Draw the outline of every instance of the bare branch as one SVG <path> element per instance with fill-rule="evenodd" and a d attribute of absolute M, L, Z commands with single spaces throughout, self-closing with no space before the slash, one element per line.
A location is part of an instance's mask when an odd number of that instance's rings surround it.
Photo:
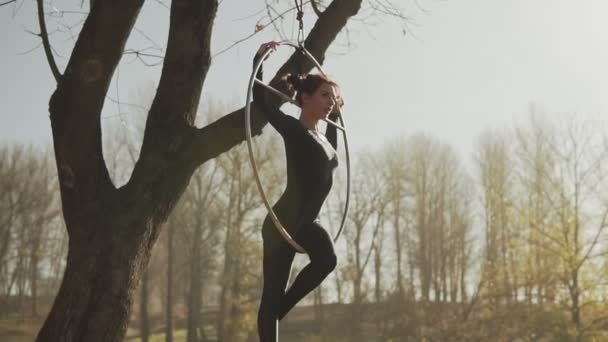
<path fill-rule="evenodd" d="M 315 14 L 319 17 L 321 16 L 323 12 L 320 10 L 316 1 L 317 0 L 310 0 L 311 5 Z"/>
<path fill-rule="evenodd" d="M 46 57 L 56 82 L 59 82 L 62 76 L 57 66 L 54 58 L 52 52 L 49 40 L 45 22 L 44 15 L 43 0 L 37 0 L 38 14 L 39 23 L 41 31 L 40 36 L 42 39 Z"/>
<path fill-rule="evenodd" d="M 67 17 L 66 14 L 79 15 L 86 17 L 89 13 L 90 12 L 79 11 L 59 10 L 55 8 L 53 8 L 47 15 L 52 18 L 63 18 Z"/>
<path fill-rule="evenodd" d="M 162 47 L 146 34 L 145 33 L 144 31 L 139 29 L 136 27 L 134 27 L 134 30 L 137 32 L 147 40 L 153 44 L 155 48 L 162 51 Z"/>
<path fill-rule="evenodd" d="M 0 3 L 0 7 L 6 5 L 10 4 L 11 3 L 16 2 L 16 0 L 10 0 L 3 3 Z"/>
<path fill-rule="evenodd" d="M 17 55 L 25 55 L 39 48 L 42 44 L 43 43 L 38 43 L 37 45 L 32 48 L 29 49 L 23 52 L 17 53 Z"/>
<path fill-rule="evenodd" d="M 276 19 L 282 19 L 282 15 L 281 15 L 276 11 L 272 5 L 268 3 L 268 0 L 265 1 L 266 5 L 266 8 L 268 16 L 268 17 L 272 19 L 273 15 L 272 15 L 271 11 L 276 13 L 277 14 L 278 14 L 278 17 L 272 20 L 268 25 L 272 24 L 276 32 L 280 35 L 281 39 L 282 40 L 286 40 L 286 38 L 282 30 L 278 27 L 276 23 Z M 296 10 L 296 7 L 291 8 Z"/>
<path fill-rule="evenodd" d="M 120 104 L 123 105 L 136 108 L 146 112 L 150 109 L 147 107 L 145 107 L 141 105 L 122 101 L 120 101 Z M 110 101 L 115 104 L 118 104 L 119 100 L 111 97 L 111 96 L 106 95 L 106 99 Z M 111 115 L 103 116 L 102 119 L 110 118 L 118 116 L 118 114 L 115 114 Z"/>
<path fill-rule="evenodd" d="M 426 14 L 430 14 L 431 12 L 431 11 L 423 7 L 419 2 L 419 0 L 414 0 L 414 2 L 417 8 L 422 12 Z"/>
<path fill-rule="evenodd" d="M 261 31 L 266 27 L 272 24 L 274 25 L 275 21 L 282 18 L 283 16 L 292 11 L 296 8 L 295 7 L 291 7 L 271 20 L 270 22 L 266 24 L 256 25 L 256 29 L 254 32 L 247 36 L 238 40 L 229 46 L 220 51 L 213 55 L 213 59 L 214 58 L 223 53 L 226 52 L 234 47 L 239 44 L 251 38 L 257 34 Z M 276 30 L 280 33 L 280 31 Z"/>
<path fill-rule="evenodd" d="M 379 0 L 372 2 L 370 6 L 375 10 L 381 13 L 401 19 L 407 19 L 407 17 L 402 11 L 389 1 L 388 1 Z"/>
<path fill-rule="evenodd" d="M 141 52 L 147 50 L 147 49 L 141 50 L 143 51 L 128 49 L 123 52 L 123 55 L 135 55 L 135 60 L 139 60 L 140 62 L 146 66 L 156 66 L 162 63 L 164 58 L 163 56 Z M 147 62 L 141 57 L 145 57 L 158 58 L 159 60 L 158 62 L 152 63 Z"/>
<path fill-rule="evenodd" d="M 583 257 L 579 262 L 578 267 L 581 267 L 585 261 L 589 258 L 593 250 L 599 241 L 599 238 L 603 230 L 607 225 L 606 220 L 607 222 L 608 216 L 608 209 L 604 211 L 603 217 L 597 232 L 592 242 L 587 251 Z"/>
<path fill-rule="evenodd" d="M 169 9 L 169 7 L 164 3 L 160 0 L 153 0 L 156 2 L 160 5 L 166 9 Z"/>
<path fill-rule="evenodd" d="M 247 16 L 234 19 L 233 21 L 240 21 L 248 19 L 250 19 L 259 15 L 266 10 L 266 6 L 258 11 L 252 14 L 248 15 Z"/>

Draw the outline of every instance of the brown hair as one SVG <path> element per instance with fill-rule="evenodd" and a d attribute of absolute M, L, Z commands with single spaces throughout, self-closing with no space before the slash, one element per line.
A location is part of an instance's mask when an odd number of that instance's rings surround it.
<path fill-rule="evenodd" d="M 309 74 L 301 75 L 287 74 L 283 79 L 289 84 L 292 89 L 296 91 L 296 102 L 300 105 L 302 105 L 302 94 L 305 93 L 311 95 L 316 92 L 318 88 L 324 84 L 328 84 L 335 87 L 338 87 L 337 83 L 332 80 L 326 76 L 319 74 Z"/>

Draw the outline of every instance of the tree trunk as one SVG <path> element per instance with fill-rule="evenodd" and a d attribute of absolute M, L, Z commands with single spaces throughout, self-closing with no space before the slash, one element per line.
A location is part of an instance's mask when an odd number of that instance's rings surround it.
<path fill-rule="evenodd" d="M 344 302 L 344 282 L 339 273 L 340 272 L 335 272 L 335 277 L 334 277 L 336 288 L 336 300 L 338 304 L 343 304 Z"/>
<path fill-rule="evenodd" d="M 148 263 L 149 251 L 148 244 L 137 243 L 125 238 L 124 225 L 110 225 L 110 227 L 97 226 L 96 233 L 79 239 L 71 238 L 64 278 L 52 308 L 38 336 L 38 341 L 121 341 L 126 331 L 134 292 L 137 286 L 142 266 Z M 112 226 L 123 229 L 111 229 Z"/>
<path fill-rule="evenodd" d="M 173 275 L 174 253 L 173 248 L 174 232 L 175 228 L 174 228 L 172 223 L 170 223 L 167 228 L 167 282 L 166 305 L 166 313 L 165 320 L 166 318 L 165 335 L 165 342 L 173 342 Z"/>
<path fill-rule="evenodd" d="M 399 219 L 401 214 L 400 201 L 400 197 L 398 197 L 395 209 L 393 214 L 394 216 L 394 225 L 393 223 L 395 244 L 396 262 L 395 266 L 396 268 L 396 287 L 398 295 L 402 300 L 404 297 L 403 279 L 402 268 L 402 246 L 400 226 L 400 221 Z"/>
<path fill-rule="evenodd" d="M 150 325 L 148 309 L 148 297 L 149 273 L 146 269 L 143 274 L 141 286 L 140 309 L 140 334 L 142 342 L 148 342 L 150 335 Z"/>
<path fill-rule="evenodd" d="M 314 306 L 315 320 L 319 327 L 320 332 L 323 332 L 325 324 L 325 318 L 323 294 L 323 284 L 321 284 L 314 290 Z"/>
<path fill-rule="evenodd" d="M 17 285 L 17 299 L 19 311 L 18 322 L 23 323 L 25 320 L 25 289 L 27 277 L 26 263 L 25 256 L 26 247 L 22 241 L 22 249 L 19 253 L 18 261 L 17 266 L 14 272 Z M 22 237 L 25 239 L 25 236 Z"/>
<path fill-rule="evenodd" d="M 201 329 L 202 284 L 201 277 L 201 255 L 200 250 L 202 243 L 202 227 L 200 223 L 194 226 L 194 233 L 192 239 L 190 268 L 190 282 L 188 300 L 187 336 L 187 342 L 198 342 L 201 340 L 202 330 L 199 335 L 199 329 Z"/>
<path fill-rule="evenodd" d="M 381 248 L 377 247 L 374 247 L 374 300 L 378 305 L 382 300 L 382 290 L 381 281 L 382 263 L 382 259 Z M 383 233 L 380 233 L 379 239 L 383 239 Z"/>
<path fill-rule="evenodd" d="M 218 340 L 220 342 L 224 342 L 226 333 L 226 314 L 228 305 L 229 289 L 229 281 L 232 270 L 232 253 L 230 248 L 231 232 L 232 226 L 229 220 L 228 222 L 224 244 L 224 260 L 223 271 L 220 277 L 220 286 L 221 286 L 216 327 Z M 231 216 L 227 217 L 230 221 Z"/>
<path fill-rule="evenodd" d="M 574 269 L 570 273 L 570 284 L 569 289 L 571 300 L 571 305 L 570 309 L 571 313 L 571 319 L 575 326 L 578 334 L 581 332 L 580 305 L 579 303 L 580 297 L 580 291 L 578 277 L 578 270 Z"/>
<path fill-rule="evenodd" d="M 30 282 L 31 290 L 32 310 L 31 314 L 33 318 L 37 318 L 38 316 L 37 299 L 38 301 L 38 278 L 39 274 L 38 270 L 39 258 L 40 237 L 39 233 L 42 228 L 38 226 L 32 228 L 33 232 L 34 231 L 31 244 L 30 267 Z"/>

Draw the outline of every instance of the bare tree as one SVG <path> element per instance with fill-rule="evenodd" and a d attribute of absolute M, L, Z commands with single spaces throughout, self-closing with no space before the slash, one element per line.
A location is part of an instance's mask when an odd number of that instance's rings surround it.
<path fill-rule="evenodd" d="M 487 132 L 480 139 L 477 156 L 481 184 L 483 196 L 483 204 L 485 219 L 485 251 L 483 269 L 484 277 L 488 283 L 487 291 L 493 291 L 487 295 L 496 308 L 503 303 L 510 302 L 514 299 L 517 286 L 514 282 L 513 265 L 513 257 L 514 223 L 512 218 L 513 204 L 513 175 L 511 155 L 506 137 L 495 132 Z"/>
<path fill-rule="evenodd" d="M 38 341 L 75 340 L 100 341 L 117 341 L 122 339 L 126 330 L 134 291 L 149 260 L 150 253 L 163 225 L 186 187 L 195 169 L 202 164 L 229 150 L 244 140 L 242 109 L 200 129 L 195 127 L 194 122 L 202 88 L 210 63 L 210 41 L 218 0 L 200 1 L 172 1 L 169 34 L 160 83 L 148 115 L 141 151 L 131 177 L 124 186 L 117 188 L 112 183 L 102 154 L 100 114 L 111 79 L 124 51 L 125 44 L 142 6 L 143 1 L 93 2 L 63 74 L 58 71 L 48 43 L 43 17 L 44 11 L 40 10 L 41 23 L 47 56 L 58 85 L 49 103 L 54 146 L 64 217 L 70 241 L 64 278 L 52 308 L 38 336 Z M 327 48 L 346 24 L 347 20 L 359 11 L 361 0 L 331 2 L 316 21 L 305 42 L 309 50 L 322 61 Z M 299 64 L 307 71 L 313 66 L 296 53 L 280 68 L 279 77 Z M 255 114 L 254 131 L 257 135 L 265 122 Z"/>
<path fill-rule="evenodd" d="M 389 221 L 393 230 L 392 234 L 395 251 L 395 275 L 395 288 L 399 297 L 404 300 L 406 294 L 404 287 L 404 263 L 406 260 L 404 253 L 404 246 L 408 250 L 407 245 L 410 241 L 407 236 L 406 226 L 408 218 L 406 214 L 406 199 L 408 192 L 408 165 L 406 159 L 406 142 L 402 139 L 396 139 L 387 143 L 382 150 L 382 163 L 383 177 L 387 185 L 387 191 L 385 195 L 390 202 L 387 215 Z M 413 275 L 410 273 L 410 280 L 413 280 Z M 412 286 L 409 291 L 414 291 Z M 414 271 L 411 267 L 409 271 Z"/>
<path fill-rule="evenodd" d="M 416 247 L 415 262 L 419 275 L 420 287 L 421 295 L 425 300 L 429 300 L 432 287 L 434 268 L 434 255 L 433 250 L 436 240 L 432 234 L 433 230 L 431 219 L 435 219 L 432 212 L 433 208 L 437 203 L 433 202 L 433 194 L 436 194 L 432 175 L 434 158 L 437 156 L 437 148 L 436 143 L 432 141 L 427 137 L 422 135 L 413 136 L 408 146 L 410 148 L 408 159 L 411 165 L 410 169 L 411 175 L 410 182 L 412 189 L 412 210 L 413 216 L 412 220 L 417 244 Z"/>
<path fill-rule="evenodd" d="M 556 281 L 557 275 L 553 266 L 553 256 L 550 250 L 545 247 L 552 244 L 550 236 L 552 228 L 551 192 L 552 185 L 550 176 L 555 166 L 556 161 L 551 150 L 553 131 L 551 125 L 532 113 L 528 127 L 517 127 L 514 132 L 517 139 L 517 176 L 521 191 L 521 205 L 516 206 L 518 215 L 526 229 L 520 231 L 520 239 L 526 248 L 521 252 L 523 257 L 521 274 L 523 278 L 524 295 L 530 305 L 537 303 L 542 306 L 544 302 L 553 302 L 556 298 Z"/>
<path fill-rule="evenodd" d="M 603 194 L 598 190 L 606 188 L 608 153 L 605 144 L 606 136 L 601 126 L 590 120 L 579 121 L 572 119 L 551 139 L 551 151 L 556 161 L 552 174 L 548 175 L 553 191 L 548 195 L 553 213 L 552 224 L 554 228 L 547 236 L 545 246 L 559 261 L 559 278 L 568 292 L 568 309 L 577 332 L 577 339 L 582 338 L 588 329 L 598 322 L 591 312 L 587 322 L 583 310 L 597 300 L 593 297 L 584 293 L 591 293 L 592 285 L 600 279 L 585 273 L 585 269 L 594 267 L 595 260 L 599 254 L 598 249 L 608 224 L 608 205 Z M 598 321 L 605 321 L 605 316 Z"/>
<path fill-rule="evenodd" d="M 32 156 L 35 160 L 34 165 L 30 165 L 36 172 L 29 181 L 33 188 L 32 196 L 34 200 L 27 216 L 30 233 L 28 239 L 30 282 L 32 306 L 32 317 L 38 317 L 39 280 L 41 275 L 40 264 L 45 255 L 44 243 L 51 227 L 51 223 L 59 214 L 56 177 L 52 169 L 52 158 L 46 153 L 42 152 Z"/>
<path fill-rule="evenodd" d="M 12 247 L 14 226 L 16 225 L 17 217 L 24 206 L 24 193 L 20 190 L 21 182 L 19 176 L 21 173 L 19 166 L 23 157 L 23 147 L 15 147 L 3 146 L 0 150 L 0 183 L 3 190 L 0 211 L 0 270 L 0 282 L 2 293 L 2 299 L 3 305 L 0 306 L 3 314 L 8 315 L 10 304 L 10 292 L 9 290 L 11 267 L 10 259 Z"/>
<path fill-rule="evenodd" d="M 0 245 L 0 287 L 5 309 L 13 307 L 11 298 L 13 291 L 17 293 L 17 305 L 21 321 L 27 316 L 37 318 L 39 313 L 40 286 L 50 276 L 40 268 L 47 252 L 47 238 L 53 234 L 53 221 L 59 216 L 55 177 L 52 171 L 51 157 L 42 150 L 16 145 L 8 145 L 0 150 L 2 183 L 3 195 L 0 199 L 0 216 L 2 241 Z M 25 307 L 29 304 L 29 310 Z"/>
<path fill-rule="evenodd" d="M 227 153 L 218 159 L 218 165 L 222 171 L 224 188 L 220 195 L 223 199 L 223 224 L 225 228 L 224 245 L 224 263 L 220 283 L 221 288 L 219 301 L 218 324 L 218 340 L 223 341 L 239 341 L 246 338 L 247 332 L 255 330 L 255 322 L 243 320 L 257 311 L 250 296 L 254 294 L 257 299 L 259 290 L 257 287 L 251 288 L 255 292 L 245 291 L 248 283 L 260 281 L 259 271 L 261 263 L 252 261 L 261 259 L 261 252 L 258 233 L 264 207 L 255 184 L 247 152 L 243 146 Z M 277 170 L 283 170 L 284 161 L 280 157 L 277 140 L 264 139 L 258 142 L 256 156 L 258 168 L 264 179 L 270 180 L 265 185 L 265 191 L 269 199 L 274 198 L 285 182 L 285 174 Z M 250 270 L 257 275 L 249 274 Z"/>
<path fill-rule="evenodd" d="M 349 218 L 350 227 L 344 231 L 344 238 L 348 246 L 347 253 L 348 264 L 345 266 L 347 271 L 348 279 L 352 285 L 353 292 L 352 303 L 352 315 L 353 325 L 351 331 L 351 338 L 360 338 L 363 331 L 361 324 L 363 318 L 362 305 L 367 295 L 363 284 L 365 272 L 371 258 L 378 234 L 385 221 L 385 209 L 387 202 L 383 200 L 385 188 L 380 175 L 374 167 L 376 163 L 371 153 L 363 153 L 358 156 L 357 166 L 353 175 L 353 185 L 351 207 Z"/>
<path fill-rule="evenodd" d="M 187 323 L 187 342 L 205 341 L 206 339 L 202 315 L 204 280 L 208 280 L 215 264 L 219 261 L 217 256 L 218 250 L 217 246 L 221 213 L 220 207 L 214 200 L 218 193 L 220 188 L 218 180 L 218 166 L 214 163 L 207 165 L 196 172 L 188 189 L 181 201 L 181 205 L 176 211 L 189 243 L 188 250 L 188 257 L 189 271 L 187 303 L 188 312 Z"/>

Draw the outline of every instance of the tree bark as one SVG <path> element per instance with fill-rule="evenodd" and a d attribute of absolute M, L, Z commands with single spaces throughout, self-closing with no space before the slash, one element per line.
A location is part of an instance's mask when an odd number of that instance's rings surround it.
<path fill-rule="evenodd" d="M 187 342 L 196 342 L 200 341 L 199 330 L 201 326 L 202 292 L 201 265 L 201 255 L 200 250 L 202 243 L 202 222 L 197 222 L 194 228 L 194 233 L 192 237 L 190 269 L 190 282 L 188 300 L 187 334 Z"/>
<path fill-rule="evenodd" d="M 165 318 L 166 322 L 165 331 L 165 342 L 173 342 L 173 274 L 174 254 L 174 250 L 173 248 L 174 244 L 175 228 L 171 221 L 168 226 L 167 237 L 167 278 L 166 309 Z"/>
<path fill-rule="evenodd" d="M 141 288 L 140 307 L 140 334 L 142 342 L 148 342 L 150 335 L 150 323 L 148 309 L 148 287 L 149 283 L 148 278 L 149 278 L 148 271 L 145 271 L 142 278 Z"/>

